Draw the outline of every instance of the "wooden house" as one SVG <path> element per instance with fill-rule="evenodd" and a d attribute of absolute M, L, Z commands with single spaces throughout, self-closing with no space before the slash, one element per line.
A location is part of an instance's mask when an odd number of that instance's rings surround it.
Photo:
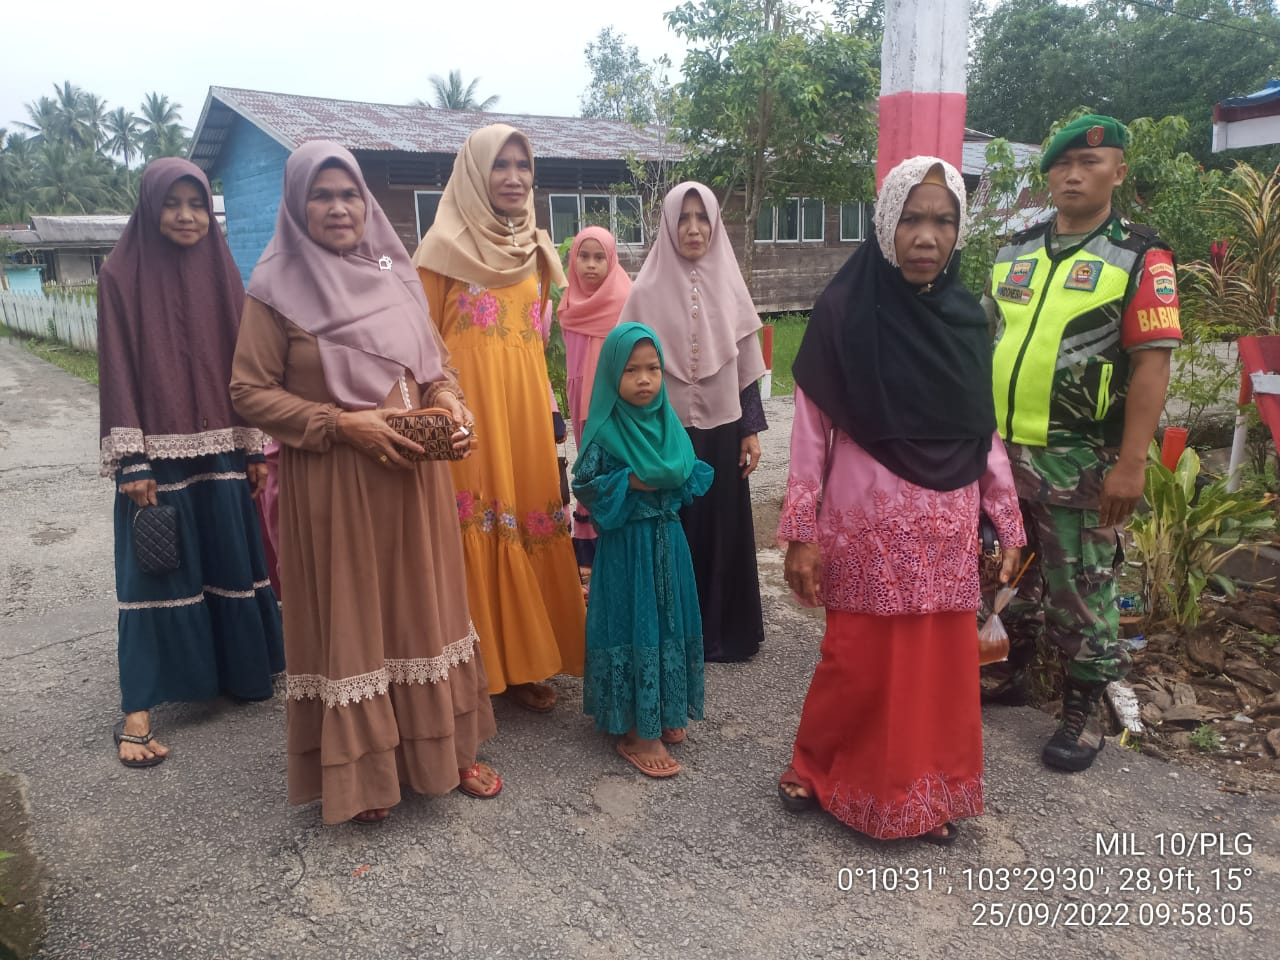
<path fill-rule="evenodd" d="M 535 149 L 535 218 L 557 243 L 574 234 L 584 222 L 606 222 L 620 239 L 620 260 L 633 275 L 639 269 L 652 238 L 645 235 L 640 196 L 618 188 L 630 181 L 628 157 L 653 162 L 672 153 L 653 130 L 607 119 L 520 115 L 344 101 L 212 86 L 193 136 L 190 158 L 220 184 L 225 200 L 228 242 L 246 281 L 273 231 L 287 155 L 302 143 L 322 138 L 337 141 L 355 154 L 370 188 L 410 252 L 431 223 L 458 149 L 473 129 L 503 121 L 525 132 Z M 798 197 L 763 212 L 757 231 L 753 295 L 761 313 L 810 308 L 818 292 L 869 231 L 869 206 L 860 203 L 836 204 Z M 731 198 L 725 219 L 740 260 L 745 227 Z"/>
<path fill-rule="evenodd" d="M 370 188 L 411 253 L 431 223 L 458 149 L 473 130 L 496 121 L 510 124 L 527 134 L 536 152 L 534 195 L 537 225 L 548 230 L 556 243 L 574 235 L 583 223 L 607 223 L 619 239 L 620 262 L 634 275 L 653 239 L 646 234 L 640 194 L 627 192 L 629 157 L 653 163 L 673 153 L 654 130 L 607 119 L 521 115 L 337 100 L 212 86 L 193 136 L 190 157 L 222 188 L 229 244 L 245 281 L 273 232 L 282 188 L 284 163 L 292 149 L 316 139 L 334 140 L 353 152 Z M 855 201 L 835 203 L 797 195 L 765 208 L 752 228 L 756 242 L 751 294 L 761 313 L 809 309 L 826 283 L 871 231 L 871 204 Z M 969 131 L 965 148 L 965 178 L 972 191 L 985 168 L 985 135 Z M 740 193 L 724 203 L 726 225 L 740 263 L 748 225 L 744 223 Z"/>

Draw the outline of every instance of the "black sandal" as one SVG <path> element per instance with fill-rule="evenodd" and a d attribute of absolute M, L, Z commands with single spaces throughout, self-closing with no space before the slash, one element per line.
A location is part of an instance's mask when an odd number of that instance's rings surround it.
<path fill-rule="evenodd" d="M 939 846 L 948 846 L 954 843 L 960 834 L 960 825 L 954 822 L 948 822 L 943 825 L 948 831 L 944 836 L 936 836 L 926 833 L 919 836 L 919 839 L 927 843 Z"/>
<path fill-rule="evenodd" d="M 150 731 L 142 736 L 131 735 L 124 732 L 125 721 L 122 719 L 116 723 L 113 729 L 113 737 L 118 752 L 119 745 L 123 742 L 144 746 L 148 746 L 155 738 Z M 121 764 L 130 768 L 144 768 L 156 766 L 164 761 L 167 755 L 154 753 L 150 759 L 130 760 L 120 759 Z"/>
<path fill-rule="evenodd" d="M 808 790 L 812 789 L 799 780 L 792 767 L 789 766 L 778 783 L 778 793 L 783 806 L 792 813 L 800 813 L 812 809 L 816 804 L 816 799 L 812 794 L 800 796 L 790 794 L 785 788 L 787 784 L 801 787 Z"/>

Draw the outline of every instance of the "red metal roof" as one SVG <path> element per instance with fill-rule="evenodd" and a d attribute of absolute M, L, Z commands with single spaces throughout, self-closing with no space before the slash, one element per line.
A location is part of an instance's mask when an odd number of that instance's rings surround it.
<path fill-rule="evenodd" d="M 331 139 L 354 151 L 398 151 L 454 155 L 472 130 L 499 121 L 515 126 L 529 137 L 537 157 L 582 160 L 621 160 L 632 154 L 641 159 L 659 159 L 664 155 L 658 133 L 651 128 L 637 128 L 625 122 L 605 119 L 538 116 L 472 111 L 453 111 L 420 106 L 368 103 L 212 86 L 193 138 L 191 158 L 207 169 L 213 164 L 230 121 L 228 110 L 245 117 L 289 149 L 311 140 Z"/>

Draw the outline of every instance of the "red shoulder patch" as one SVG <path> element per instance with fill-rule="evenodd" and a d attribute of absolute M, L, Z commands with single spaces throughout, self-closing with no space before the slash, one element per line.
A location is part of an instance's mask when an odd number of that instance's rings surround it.
<path fill-rule="evenodd" d="M 1175 271 L 1171 251 L 1153 248 L 1146 253 L 1134 294 L 1125 308 L 1122 323 L 1122 343 L 1127 348 L 1158 339 L 1182 339 Z"/>

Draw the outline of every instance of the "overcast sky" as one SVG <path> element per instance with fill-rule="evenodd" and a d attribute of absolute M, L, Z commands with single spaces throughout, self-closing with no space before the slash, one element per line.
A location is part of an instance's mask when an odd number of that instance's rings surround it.
<path fill-rule="evenodd" d="M 274 0 L 228 0 L 203 6 L 131 0 L 55 0 L 25 5 L 25 14 L 8 16 L 4 51 L 0 58 L 0 127 L 27 120 L 23 104 L 54 93 L 53 86 L 67 80 L 107 100 L 109 109 L 123 105 L 135 111 L 146 93 L 156 90 L 181 104 L 183 124 L 193 130 L 211 84 L 371 102 L 405 103 L 430 96 L 429 76 L 460 68 L 466 82 L 479 76 L 478 96 L 499 95 L 498 111 L 575 116 L 589 76 L 583 50 L 604 26 L 612 26 L 649 61 L 664 53 L 670 55 L 677 75 L 685 46 L 667 28 L 662 14 L 679 0 L 427 0 L 366 0 L 360 3 L 287 4 Z"/>

